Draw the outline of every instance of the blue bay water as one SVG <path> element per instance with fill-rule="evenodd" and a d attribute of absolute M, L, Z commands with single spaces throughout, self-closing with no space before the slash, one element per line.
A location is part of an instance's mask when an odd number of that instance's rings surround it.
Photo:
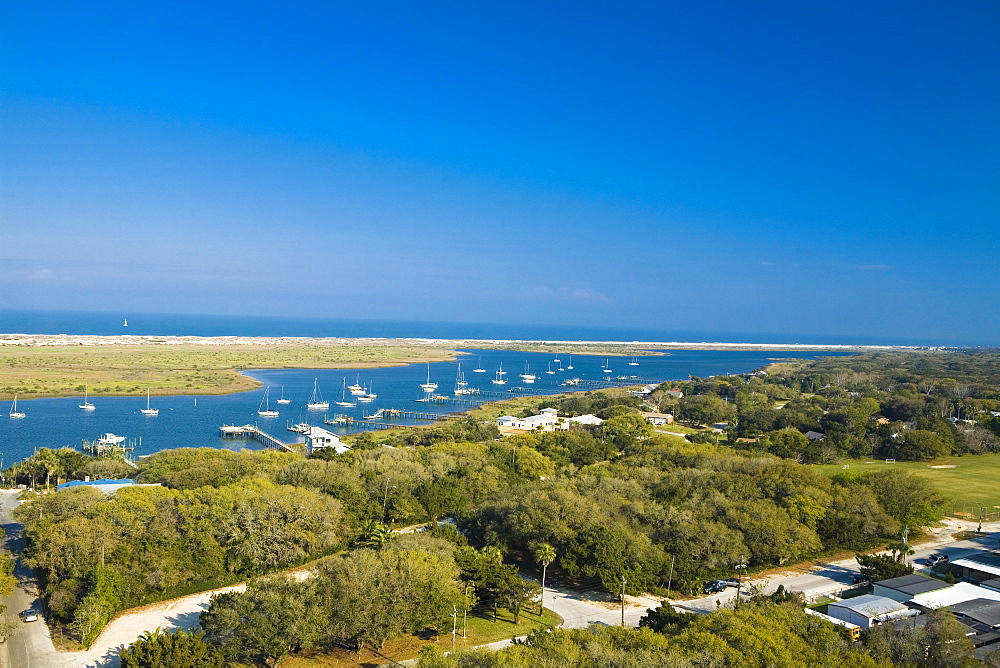
<path fill-rule="evenodd" d="M 143 416 L 139 410 L 146 407 L 146 397 L 89 397 L 97 409 L 88 412 L 78 408 L 82 398 L 20 400 L 17 406 L 27 417 L 19 419 L 8 418 L 10 402 L 0 403 L 0 447 L 6 466 L 31 455 L 37 447 L 79 447 L 83 440 L 95 440 L 107 431 L 125 436 L 136 445 L 136 456 L 176 447 L 259 448 L 258 443 L 220 438 L 218 429 L 224 424 L 252 424 L 290 444 L 302 438 L 285 427 L 304 421 L 343 434 L 356 430 L 338 425 L 324 425 L 324 419 L 341 413 L 359 420 L 381 408 L 398 408 L 406 411 L 441 414 L 465 410 L 463 405 L 417 402 L 424 395 L 419 385 L 427 380 L 428 364 L 416 364 L 399 367 L 343 370 L 277 369 L 247 371 L 248 375 L 270 387 L 270 406 L 281 414 L 276 418 L 261 418 L 257 413 L 264 390 L 220 396 L 153 396 L 152 405 L 160 410 L 157 416 Z M 510 398 L 509 387 L 524 387 L 531 394 L 550 394 L 571 390 L 560 383 L 572 377 L 596 382 L 609 377 L 601 368 L 607 359 L 613 376 L 636 376 L 629 383 L 655 382 L 751 371 L 781 357 L 813 358 L 844 353 L 676 350 L 669 355 L 638 357 L 639 366 L 629 366 L 630 357 L 571 356 L 574 369 L 547 375 L 559 366 L 551 353 L 470 350 L 457 361 L 430 363 L 431 380 L 439 384 L 437 394 L 452 395 L 459 362 L 470 387 L 484 391 L 479 400 Z M 379 396 L 374 402 L 351 408 L 337 407 L 333 402 L 341 398 L 342 388 L 358 380 Z M 307 410 L 305 406 L 316 378 L 330 409 L 326 411 Z M 538 378 L 534 385 L 526 385 L 517 378 L 527 363 Z M 490 382 L 502 363 L 509 384 L 497 387 Z M 283 393 L 293 403 L 282 406 L 273 402 Z M 564 369 L 571 358 L 563 353 L 559 358 Z M 486 373 L 474 373 L 480 361 Z"/>

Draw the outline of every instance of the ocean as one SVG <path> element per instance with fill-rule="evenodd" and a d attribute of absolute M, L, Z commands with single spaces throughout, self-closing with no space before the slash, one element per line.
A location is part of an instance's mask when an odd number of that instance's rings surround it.
<path fill-rule="evenodd" d="M 833 341 L 829 335 L 807 335 L 759 332 L 658 330 L 637 328 L 516 324 L 503 324 L 336 319 L 217 315 L 190 315 L 120 312 L 90 312 L 11 310 L 0 310 L 0 333 L 94 335 L 221 336 L 395 338 L 480 339 L 587 341 L 704 342 L 758 343 L 817 345 L 826 344 L 938 346 L 957 345 L 954 341 L 892 339 L 862 336 L 838 337 Z"/>

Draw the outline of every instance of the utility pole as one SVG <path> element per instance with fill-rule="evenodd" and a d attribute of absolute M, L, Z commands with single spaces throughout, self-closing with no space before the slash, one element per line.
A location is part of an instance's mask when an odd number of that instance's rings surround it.
<path fill-rule="evenodd" d="M 464 601 L 463 624 L 463 639 L 467 638 L 467 614 L 469 605 L 468 592 L 470 585 L 466 583 L 464 594 Z"/>
<path fill-rule="evenodd" d="M 742 575 L 747 566 L 745 558 L 742 554 L 739 563 L 735 567 L 738 577 L 737 596 L 735 606 L 738 608 L 740 601 L 742 585 Z"/>
<path fill-rule="evenodd" d="M 672 581 L 672 573 L 674 566 L 675 555 L 671 554 L 671 564 L 668 577 L 667 597 L 670 598 L 670 589 Z"/>
<path fill-rule="evenodd" d="M 979 521 L 977 531 L 977 533 L 982 533 L 982 527 L 984 511 L 983 506 L 980 509 Z M 2 453 L 0 453 L 0 461 L 2 461 Z"/>
<path fill-rule="evenodd" d="M 627 582 L 626 578 L 622 575 L 621 606 L 621 626 L 624 627 L 625 625 L 625 586 Z"/>
<path fill-rule="evenodd" d="M 383 521 L 386 521 L 387 501 L 388 494 L 390 487 L 390 479 L 388 476 L 386 479 L 386 484 L 383 503 Z"/>
<path fill-rule="evenodd" d="M 453 604 L 453 611 L 451 615 L 453 619 L 452 644 L 452 652 L 454 652 L 456 645 L 457 623 L 457 608 Z"/>

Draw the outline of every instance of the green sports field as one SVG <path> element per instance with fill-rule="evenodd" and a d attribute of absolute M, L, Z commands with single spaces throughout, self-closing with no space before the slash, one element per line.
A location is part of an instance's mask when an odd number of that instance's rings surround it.
<path fill-rule="evenodd" d="M 848 468 L 855 471 L 883 470 L 892 468 L 903 469 L 925 478 L 949 501 L 947 512 L 961 516 L 978 517 L 980 507 L 988 513 L 1000 514 L 1000 454 L 955 456 L 920 462 L 900 462 L 890 463 L 880 460 L 846 460 L 840 464 L 814 466 L 815 470 L 832 473 Z"/>

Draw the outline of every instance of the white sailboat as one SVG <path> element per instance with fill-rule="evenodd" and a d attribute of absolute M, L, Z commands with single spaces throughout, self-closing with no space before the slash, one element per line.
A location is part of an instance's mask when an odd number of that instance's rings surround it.
<path fill-rule="evenodd" d="M 364 388 L 361 394 L 356 396 L 355 401 L 362 403 L 369 403 L 373 402 L 377 395 L 370 394 L 368 388 Z"/>
<path fill-rule="evenodd" d="M 281 394 L 280 398 L 276 401 L 276 403 L 281 404 L 290 404 L 292 400 L 288 399 L 285 399 L 283 395 L 283 384 L 281 387 Z"/>
<path fill-rule="evenodd" d="M 347 387 L 351 394 L 356 396 L 360 396 L 366 393 L 365 389 L 360 385 L 360 374 L 357 375 L 356 383 Z M 345 380 L 346 383 L 346 377 Z"/>
<path fill-rule="evenodd" d="M 569 362 L 566 368 L 566 369 L 571 370 L 575 367 L 573 366 L 572 361 L 572 356 L 570 355 L 568 356 Z"/>
<path fill-rule="evenodd" d="M 551 369 L 551 362 L 549 362 L 548 365 L 548 367 L 546 371 L 546 374 L 555 374 L 556 372 Z"/>
<path fill-rule="evenodd" d="M 335 401 L 336 405 L 344 407 L 355 407 L 356 403 L 347 401 L 346 397 L 348 388 L 346 382 L 346 376 L 343 381 L 342 394 L 342 399 L 339 401 Z"/>
<path fill-rule="evenodd" d="M 123 319 L 123 327 L 127 327 L 128 325 L 127 318 Z"/>
<path fill-rule="evenodd" d="M 279 412 L 275 410 L 271 410 L 269 407 L 269 386 L 265 386 L 264 394 L 257 412 L 261 417 L 279 417 Z"/>
<path fill-rule="evenodd" d="M 637 361 L 637 356 L 633 356 L 632 360 L 627 364 L 630 366 L 639 366 L 639 364 Z"/>
<path fill-rule="evenodd" d="M 427 381 L 420 385 L 421 389 L 426 393 L 430 393 L 437 389 L 438 385 L 430 381 L 430 372 L 429 361 L 427 364 Z"/>
<path fill-rule="evenodd" d="M 473 394 L 473 390 L 468 388 L 468 383 L 464 380 L 464 375 L 461 370 L 461 365 L 459 362 L 456 378 L 456 384 L 454 392 L 455 395 L 464 395 Z"/>
<path fill-rule="evenodd" d="M 485 373 L 486 371 L 482 366 L 482 358 L 480 355 L 479 362 L 479 366 L 472 371 L 475 373 Z"/>
<path fill-rule="evenodd" d="M 147 387 L 147 407 L 144 409 L 140 409 L 140 412 L 144 415 L 150 416 L 154 416 L 158 415 L 158 409 L 150 407 L 150 391 Z"/>
<path fill-rule="evenodd" d="M 528 362 L 526 360 L 525 367 L 525 372 L 520 375 L 521 380 L 527 383 L 532 383 L 536 380 L 536 376 L 530 373 L 530 367 Z"/>
<path fill-rule="evenodd" d="M 17 407 L 17 397 L 15 394 L 13 401 L 11 409 L 9 415 L 10 418 L 23 418 L 27 415 L 22 412 L 18 412 Z"/>
<path fill-rule="evenodd" d="M 318 379 L 314 379 L 314 387 L 309 400 L 306 405 L 307 409 L 320 410 L 324 410 L 329 408 L 329 402 L 323 400 L 318 384 Z"/>
<path fill-rule="evenodd" d="M 379 396 L 373 392 L 373 383 L 369 383 L 365 396 L 370 399 L 373 400 Z"/>
<path fill-rule="evenodd" d="M 86 410 L 94 410 L 95 406 L 89 402 L 88 397 L 89 389 L 89 385 L 85 384 L 85 398 L 84 403 L 77 406 L 81 409 Z"/>
<path fill-rule="evenodd" d="M 604 366 L 603 364 L 602 370 L 606 373 L 610 374 L 612 371 L 609 366 L 609 360 L 607 357 Z"/>
<path fill-rule="evenodd" d="M 496 376 L 491 382 L 497 385 L 503 385 L 507 383 L 506 379 L 502 378 L 505 373 L 502 369 L 502 363 L 501 363 L 497 372 L 496 371 Z"/>

